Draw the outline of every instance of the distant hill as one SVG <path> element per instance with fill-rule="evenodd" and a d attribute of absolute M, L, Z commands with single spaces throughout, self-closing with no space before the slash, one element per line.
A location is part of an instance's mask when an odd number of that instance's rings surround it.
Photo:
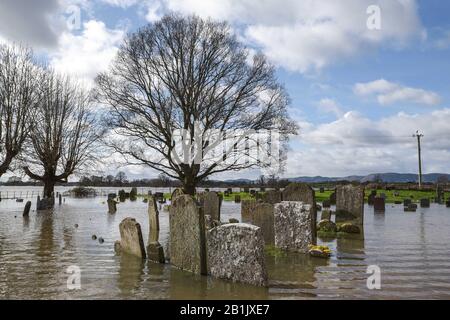
<path fill-rule="evenodd" d="M 398 183 L 417 182 L 418 178 L 417 174 L 386 173 L 385 173 L 381 173 L 377 174 L 372 174 L 365 176 L 358 176 L 336 177 L 324 177 L 320 176 L 314 177 L 300 177 L 287 179 L 294 182 L 315 183 L 343 181 L 370 182 L 380 178 L 383 182 L 390 183 Z M 437 182 L 439 177 L 444 176 L 450 181 L 450 174 L 431 173 L 423 175 L 423 180 L 425 183 L 429 182 L 433 183 Z"/>

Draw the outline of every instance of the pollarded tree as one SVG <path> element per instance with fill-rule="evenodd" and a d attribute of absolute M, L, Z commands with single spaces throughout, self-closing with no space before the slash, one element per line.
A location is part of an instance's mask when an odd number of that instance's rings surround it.
<path fill-rule="evenodd" d="M 30 178 L 44 183 L 44 197 L 51 197 L 56 183 L 66 183 L 69 177 L 79 169 L 86 167 L 94 161 L 98 146 L 97 143 L 101 137 L 101 131 L 98 126 L 96 117 L 92 110 L 90 97 L 88 92 L 67 77 L 59 75 L 52 71 L 44 70 L 40 79 L 40 88 L 43 99 L 41 99 L 37 107 L 36 116 L 31 120 L 30 129 L 30 136 L 31 146 L 27 153 L 27 165 L 23 169 Z"/>
<path fill-rule="evenodd" d="M 29 119 L 39 99 L 36 78 L 38 70 L 34 63 L 32 51 L 17 45 L 5 45 L 0 45 L 0 178 L 10 167 L 12 162 L 20 153 L 29 132 Z"/>
<path fill-rule="evenodd" d="M 204 20 L 195 16 L 184 17 L 177 15 L 167 15 L 154 24 L 147 25 L 127 37 L 109 71 L 99 75 L 97 79 L 97 98 L 110 108 L 105 119 L 111 131 L 107 144 L 123 156 L 131 164 L 146 165 L 181 182 L 186 193 L 193 194 L 198 183 L 212 174 L 261 166 L 260 161 L 241 161 L 244 155 L 249 156 L 251 152 L 247 142 L 254 139 L 246 134 L 258 130 L 277 130 L 280 134 L 280 140 L 285 142 L 288 134 L 295 133 L 297 128 L 287 115 L 288 97 L 283 87 L 277 82 L 274 69 L 262 54 L 253 55 L 232 33 L 227 23 Z M 183 145 L 183 155 L 180 155 L 179 145 Z"/>

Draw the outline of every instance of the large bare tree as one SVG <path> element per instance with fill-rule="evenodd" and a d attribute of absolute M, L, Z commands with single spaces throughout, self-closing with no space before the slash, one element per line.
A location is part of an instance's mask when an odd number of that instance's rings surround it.
<path fill-rule="evenodd" d="M 158 22 L 145 26 L 126 38 L 118 53 L 117 57 L 108 71 L 99 75 L 97 79 L 97 98 L 110 108 L 105 119 L 111 131 L 107 144 L 123 155 L 129 164 L 146 165 L 181 182 L 186 193 L 193 194 L 198 183 L 213 174 L 233 170 L 240 170 L 261 165 L 259 161 L 241 161 L 239 156 L 249 152 L 249 148 L 239 148 L 238 144 L 248 143 L 249 137 L 245 133 L 261 130 L 278 130 L 282 141 L 286 141 L 287 134 L 296 133 L 297 127 L 287 116 L 288 97 L 284 89 L 277 81 L 274 69 L 262 54 L 253 54 L 236 38 L 227 23 L 201 19 L 195 16 L 185 17 L 173 14 L 165 16 Z M 180 155 L 176 143 L 175 132 L 181 133 L 181 143 L 196 156 Z M 235 134 L 240 137 L 224 148 L 224 153 L 217 156 L 217 148 L 224 147 L 219 143 Z"/>
<path fill-rule="evenodd" d="M 97 142 L 101 136 L 101 131 L 98 126 L 96 115 L 92 111 L 91 98 L 88 92 L 68 77 L 57 74 L 50 70 L 44 70 L 40 79 L 40 87 L 42 98 L 37 107 L 36 116 L 31 120 L 30 127 L 31 132 L 30 136 L 31 146 L 27 153 L 27 164 L 23 169 L 30 178 L 44 183 L 44 197 L 51 197 L 56 183 L 66 183 L 69 177 L 79 169 L 91 164 L 95 157 L 97 149 Z"/>
<path fill-rule="evenodd" d="M 34 63 L 32 51 L 18 45 L 8 45 L 4 44 L 0 46 L 0 177 L 9 169 L 14 159 L 18 156 L 29 133 L 29 118 L 34 109 L 39 97 L 36 80 L 37 72 L 37 68 Z"/>

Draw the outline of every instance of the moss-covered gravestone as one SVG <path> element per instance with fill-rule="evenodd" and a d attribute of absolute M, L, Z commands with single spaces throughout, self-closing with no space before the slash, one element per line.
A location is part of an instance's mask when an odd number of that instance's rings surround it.
<path fill-rule="evenodd" d="M 362 227 L 364 220 L 364 187 L 360 185 L 341 185 L 336 188 L 336 222 L 350 222 Z"/>
<path fill-rule="evenodd" d="M 144 245 L 141 228 L 140 224 L 133 218 L 126 218 L 121 222 L 119 226 L 121 238 L 120 243 L 121 253 L 125 253 L 131 255 L 144 259 L 146 258 L 145 246 Z"/>

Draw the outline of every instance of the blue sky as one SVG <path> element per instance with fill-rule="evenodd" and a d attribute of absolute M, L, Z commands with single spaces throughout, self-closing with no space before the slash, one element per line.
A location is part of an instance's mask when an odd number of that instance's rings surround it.
<path fill-rule="evenodd" d="M 378 172 L 416 172 L 417 163 L 416 146 L 412 134 L 417 130 L 424 132 L 424 172 L 449 172 L 450 146 L 450 2 L 434 0 L 347 0 L 343 1 L 325 0 L 320 1 L 300 0 L 267 0 L 263 2 L 256 0 L 148 0 L 144 1 L 126 0 L 66 0 L 20 1 L 2 0 L 0 7 L 0 41 L 18 41 L 30 43 L 40 55 L 56 68 L 74 74 L 90 83 L 97 72 L 107 68 L 125 34 L 145 24 L 154 22 L 167 12 L 172 11 L 229 21 L 241 40 L 252 49 L 264 52 L 277 67 L 278 78 L 286 87 L 292 99 L 290 114 L 301 126 L 301 135 L 292 138 L 285 176 L 317 175 L 340 176 Z M 371 4 L 380 8 L 381 29 L 369 30 L 366 23 L 370 15 L 365 11 Z M 152 176 L 153 172 L 145 168 L 125 168 L 131 177 Z M 67 19 L 73 16 L 74 8 L 80 10 L 80 24 L 75 28 L 68 28 Z M 243 177 L 256 177 L 259 172 L 242 172 Z M 14 22 L 8 24 L 8 18 L 15 18 Z M 226 174 L 217 178 L 231 177 Z"/>

